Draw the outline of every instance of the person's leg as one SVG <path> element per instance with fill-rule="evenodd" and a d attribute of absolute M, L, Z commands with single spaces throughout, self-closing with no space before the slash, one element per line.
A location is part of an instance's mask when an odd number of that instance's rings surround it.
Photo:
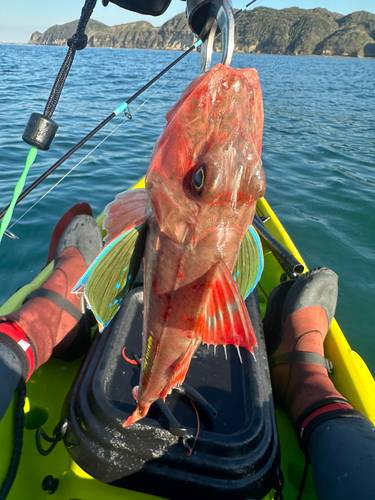
<path fill-rule="evenodd" d="M 76 358 L 83 354 L 83 346 L 88 339 L 89 331 L 83 311 L 82 298 L 70 292 L 102 248 L 102 239 L 100 230 L 93 218 L 86 215 L 79 215 L 73 219 L 64 232 L 57 247 L 55 261 L 54 271 L 41 287 L 30 294 L 25 303 L 17 310 L 0 318 L 0 376 L 3 375 L 1 393 L 0 420 L 9 405 L 14 390 L 22 380 L 27 381 L 33 372 L 53 355 L 62 356 L 69 350 L 72 357 Z"/>
<path fill-rule="evenodd" d="M 375 494 L 375 428 L 370 421 L 351 417 L 346 419 L 342 417 L 320 423 L 312 432 L 307 444 L 307 454 L 312 467 L 314 486 L 319 500 L 351 500 L 373 498 Z"/>
<path fill-rule="evenodd" d="M 0 382 L 1 380 L 0 389 L 1 394 L 0 401 L 0 420 L 1 420 L 7 409 L 13 397 L 13 395 L 21 381 L 22 375 L 22 368 L 20 360 L 13 350 L 9 348 L 5 345 L 0 343 Z"/>
<path fill-rule="evenodd" d="M 369 464 L 374 464 L 375 456 L 375 438 L 374 427 L 363 415 L 353 409 L 346 399 L 337 391 L 329 377 L 330 363 L 324 357 L 323 343 L 334 314 L 337 300 L 337 275 L 326 267 L 311 272 L 294 281 L 282 283 L 270 295 L 264 325 L 267 348 L 270 359 L 272 383 L 275 399 L 287 412 L 296 430 L 301 446 L 307 455 L 312 465 L 314 481 L 319 499 L 331 499 L 356 498 L 355 488 L 373 485 L 373 477 L 367 475 L 367 482 L 358 471 L 363 470 L 366 476 L 368 469 L 361 466 L 367 459 Z M 349 481 L 332 481 L 331 473 L 338 477 L 351 478 L 350 489 L 348 485 Z M 353 444 L 355 440 L 362 441 L 362 447 Z M 351 469 L 356 471 L 356 478 L 351 473 Z M 344 429 L 350 427 L 350 432 Z M 350 491 L 352 495 L 346 496 Z"/>

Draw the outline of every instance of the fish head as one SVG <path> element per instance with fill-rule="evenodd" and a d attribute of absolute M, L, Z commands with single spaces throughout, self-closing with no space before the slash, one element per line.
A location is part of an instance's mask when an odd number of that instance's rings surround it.
<path fill-rule="evenodd" d="M 166 116 L 167 124 L 154 149 L 146 179 L 146 191 L 161 232 L 177 245 L 197 245 L 200 240 L 219 228 L 240 227 L 242 236 L 250 224 L 255 210 L 256 200 L 264 194 L 265 180 L 260 157 L 263 125 L 263 108 L 259 79 L 255 69 L 235 69 L 218 64 L 209 72 L 199 76 L 192 82 Z"/>

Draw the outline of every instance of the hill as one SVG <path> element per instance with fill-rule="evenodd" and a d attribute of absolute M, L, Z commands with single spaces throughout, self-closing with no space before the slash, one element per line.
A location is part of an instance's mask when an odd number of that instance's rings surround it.
<path fill-rule="evenodd" d="M 357 57 L 375 57 L 375 15 L 364 11 L 355 12 L 346 16 L 322 8 L 302 9 L 296 7 L 279 10 L 263 7 L 259 7 L 245 13 L 236 21 L 235 51 L 245 53 L 346 56 Z M 194 41 L 186 19 L 185 14 L 179 14 L 159 27 L 153 27 L 150 23 L 143 21 L 109 27 L 97 21 L 90 20 L 87 27 L 88 46 L 99 47 L 171 50 L 184 50 L 190 47 Z M 32 34 L 29 44 L 42 45 L 66 45 L 67 40 L 75 32 L 78 20 L 62 25 L 55 25 L 42 33 L 36 32 Z"/>

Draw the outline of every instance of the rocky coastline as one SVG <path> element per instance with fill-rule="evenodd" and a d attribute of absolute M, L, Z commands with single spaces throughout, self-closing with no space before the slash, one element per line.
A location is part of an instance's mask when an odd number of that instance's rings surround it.
<path fill-rule="evenodd" d="M 345 16 L 322 8 L 302 9 L 295 7 L 279 10 L 263 7 L 258 7 L 243 14 L 236 22 L 235 51 L 241 53 L 299 55 L 341 56 L 352 57 L 375 57 L 375 14 L 363 11 L 355 12 Z M 111 27 L 94 20 L 89 21 L 86 31 L 88 38 L 88 46 L 95 47 L 170 50 L 187 50 L 195 40 L 188 26 L 185 14 L 178 14 L 158 28 L 145 21 L 119 25 Z M 76 29 L 78 20 L 62 25 L 57 25 L 47 29 L 44 33 L 34 32 L 31 36 L 29 44 L 38 45 L 65 45 Z"/>

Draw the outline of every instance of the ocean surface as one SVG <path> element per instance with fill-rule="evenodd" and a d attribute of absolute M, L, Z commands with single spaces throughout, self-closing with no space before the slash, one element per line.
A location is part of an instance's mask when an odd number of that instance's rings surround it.
<path fill-rule="evenodd" d="M 350 344 L 364 359 L 375 374 L 375 60 L 363 59 L 255 55 L 235 54 L 232 61 L 233 68 L 255 67 L 259 73 L 264 99 L 265 119 L 262 157 L 267 180 L 266 198 L 284 225 L 309 267 L 328 266 L 338 273 L 340 293 L 336 316 Z M 16 208 L 12 223 L 24 215 L 12 228 L 19 241 L 4 238 L 0 250 L 0 305 L 23 284 L 30 282 L 44 265 L 51 233 L 60 216 L 72 205 L 80 201 L 89 201 L 96 216 L 115 195 L 131 186 L 146 172 L 153 147 L 165 124 L 165 114 L 199 71 L 199 54 L 193 52 L 131 105 L 132 121 L 119 115 L 38 187 Z M 50 151 L 40 152 L 29 173 L 26 185 L 31 183 L 109 114 L 178 56 L 178 52 L 88 48 L 77 54 L 53 119 L 59 124 L 59 130 Z M 23 169 L 29 147 L 20 139 L 31 112 L 42 112 L 60 65 L 68 49 L 63 47 L 0 45 L 0 209 L 10 202 L 14 187 Z M 40 200 L 63 176 L 75 169 L 48 194 Z M 214 63 L 219 62 L 219 56 L 215 54 Z"/>

